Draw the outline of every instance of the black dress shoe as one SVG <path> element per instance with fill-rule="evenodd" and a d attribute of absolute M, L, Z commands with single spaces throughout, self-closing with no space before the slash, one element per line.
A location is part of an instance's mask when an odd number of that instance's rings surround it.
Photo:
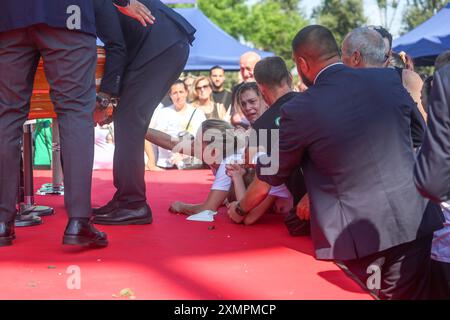
<path fill-rule="evenodd" d="M 109 213 L 118 208 L 119 208 L 119 203 L 113 199 L 114 200 L 109 201 L 106 205 L 98 208 L 94 208 L 93 207 L 92 212 L 94 216 L 100 215 L 104 215 Z"/>
<path fill-rule="evenodd" d="M 152 213 L 150 207 L 147 205 L 143 206 L 143 207 L 135 209 L 118 208 L 105 215 L 99 215 L 95 216 L 93 221 L 95 224 L 108 225 L 133 225 L 152 224 Z"/>
<path fill-rule="evenodd" d="M 12 245 L 12 240 L 16 239 L 15 238 L 14 223 L 14 221 L 10 221 L 8 222 L 0 222 L 0 247 L 4 246 L 8 246 Z"/>
<path fill-rule="evenodd" d="M 92 224 L 90 220 L 86 218 L 70 218 L 65 231 L 63 239 L 63 244 L 68 245 L 90 246 L 99 247 L 104 247 L 108 245 L 108 242 L 106 234 L 97 230 Z"/>

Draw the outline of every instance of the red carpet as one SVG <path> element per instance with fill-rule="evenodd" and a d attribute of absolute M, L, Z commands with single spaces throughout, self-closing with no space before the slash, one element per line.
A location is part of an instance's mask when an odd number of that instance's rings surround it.
<path fill-rule="evenodd" d="M 170 171 L 160 173 L 146 173 L 148 197 L 153 211 L 154 224 L 145 226 L 98 227 L 109 235 L 110 245 L 104 249 L 88 250 L 60 245 L 66 221 L 66 213 L 63 207 L 63 197 L 36 197 L 37 204 L 55 207 L 56 215 L 44 218 L 44 224 L 36 227 L 16 229 L 17 238 L 13 246 L 0 248 L 0 299 L 130 299 L 119 295 L 121 290 L 127 288 L 132 290 L 136 299 L 371 299 L 333 263 L 314 260 L 311 240 L 305 237 L 295 238 L 289 236 L 282 222 L 282 216 L 266 215 L 257 225 L 249 227 L 232 224 L 223 208 L 216 217 L 216 223 L 186 221 L 185 216 L 171 214 L 167 210 L 172 200 L 199 202 L 207 195 L 213 176 L 207 171 Z M 100 171 L 94 173 L 92 198 L 94 206 L 105 204 L 113 194 L 112 171 Z M 66 283 L 70 275 L 66 273 L 68 267 L 73 265 L 80 267 L 80 289 L 68 289 Z M 50 171 L 37 171 L 35 175 L 35 187 L 50 182 Z"/>

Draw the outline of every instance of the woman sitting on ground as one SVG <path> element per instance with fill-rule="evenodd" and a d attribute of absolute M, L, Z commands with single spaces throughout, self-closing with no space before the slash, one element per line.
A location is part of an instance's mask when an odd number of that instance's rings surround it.
<path fill-rule="evenodd" d="M 177 201 L 172 204 L 169 210 L 174 213 L 181 213 L 189 215 L 199 213 L 205 210 L 217 211 L 224 203 L 228 202 L 235 201 L 237 195 L 240 199 L 245 192 L 245 188 L 250 184 L 254 176 L 254 170 L 250 168 L 244 169 L 240 166 L 239 172 L 227 174 L 226 166 L 242 162 L 243 156 L 243 149 L 238 146 L 243 146 L 245 139 L 241 132 L 237 131 L 228 123 L 224 121 L 211 119 L 203 122 L 201 129 L 195 140 L 197 145 L 201 144 L 200 148 L 203 155 L 203 161 L 209 164 L 215 176 L 215 180 L 205 201 L 199 204 L 189 204 Z M 273 188 L 266 199 L 257 207 L 249 213 L 243 223 L 247 225 L 255 223 L 265 212 L 271 210 L 279 196 L 286 202 L 292 204 L 292 199 L 289 200 L 290 195 L 285 188 Z M 281 205 L 279 205 L 274 208 L 285 208 L 283 211 L 291 209 Z M 233 185 L 233 180 L 238 181 L 238 190 Z M 214 137 L 211 142 L 208 143 L 211 137 Z M 229 176 L 236 176 L 234 179 Z"/>

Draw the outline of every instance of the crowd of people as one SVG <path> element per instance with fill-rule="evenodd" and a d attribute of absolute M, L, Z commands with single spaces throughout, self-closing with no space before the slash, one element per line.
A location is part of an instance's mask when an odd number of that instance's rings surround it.
<path fill-rule="evenodd" d="M 432 154 L 433 160 L 439 158 L 442 162 L 433 165 L 428 158 L 432 152 L 439 153 L 442 147 L 437 143 L 425 150 L 420 147 L 435 138 L 427 127 L 434 125 L 431 109 L 435 103 L 448 114 L 448 101 L 434 95 L 435 81 L 423 80 L 406 54 L 392 52 L 392 35 L 381 27 L 360 27 L 349 33 L 339 48 L 330 31 L 320 26 L 310 26 L 300 31 L 293 43 L 293 53 L 301 84 L 294 87 L 291 75 L 281 57 L 258 58 L 251 69 L 241 68 L 242 79 L 247 79 L 233 88 L 229 118 L 208 119 L 201 124 L 192 144 L 202 141 L 201 153 L 204 159 L 207 146 L 218 151 L 208 165 L 216 176 L 207 198 L 201 204 L 191 204 L 180 201 L 173 202 L 169 210 L 175 213 L 193 214 L 227 205 L 230 218 L 235 222 L 251 225 L 267 212 L 284 214 L 286 226 L 291 235 L 311 235 L 315 245 L 317 258 L 334 260 L 366 284 L 371 274 L 366 271 L 375 265 L 381 269 L 381 283 L 371 291 L 383 299 L 450 298 L 450 215 L 446 204 L 436 205 L 448 197 L 448 186 L 442 183 L 440 198 L 434 198 L 426 188 L 435 189 L 433 181 L 427 181 L 428 186 L 421 186 L 421 179 L 450 179 L 431 175 L 435 167 L 445 167 L 444 160 L 447 154 Z M 449 51 L 437 58 L 436 71 L 450 69 Z M 205 144 L 205 133 L 212 129 L 218 131 L 223 138 Z M 171 146 L 153 132 L 148 132 L 147 139 L 167 147 Z M 262 173 L 273 161 L 278 162 L 278 170 L 270 175 Z M 437 133 L 448 137 L 448 127 L 438 127 Z M 445 99 L 449 95 L 450 82 L 442 88 Z M 190 148 L 177 148 L 181 152 L 193 155 Z M 417 152 L 423 161 L 416 164 Z M 175 139 L 179 146 L 184 141 Z M 443 79 L 448 80 L 448 71 Z"/>
<path fill-rule="evenodd" d="M 320 25 L 311 25 L 300 30 L 292 41 L 292 52 L 299 79 L 296 85 L 283 59 L 275 56 L 263 59 L 254 52 L 246 52 L 240 59 L 241 82 L 228 91 L 224 89 L 225 70 L 219 66 L 212 67 L 209 76 L 178 78 L 185 65 L 195 30 L 188 23 L 159 1 L 134 1 L 114 1 L 121 11 L 145 24 L 162 25 L 161 29 L 154 28 L 151 38 L 137 21 L 118 13 L 109 0 L 95 0 L 97 34 L 105 39 L 107 59 L 114 59 L 116 68 L 109 68 L 98 95 L 95 120 L 99 137 L 115 144 L 113 155 L 114 184 L 117 190 L 109 204 L 91 211 L 90 198 L 82 188 L 90 190 L 90 170 L 93 154 L 87 146 L 81 160 L 72 152 L 83 140 L 88 146 L 94 132 L 83 119 L 93 112 L 87 107 L 78 117 L 74 114 L 70 125 L 64 121 L 72 109 L 57 103 L 55 107 L 61 119 L 61 140 L 69 222 L 64 235 L 64 244 L 107 246 L 107 235 L 95 229 L 92 223 L 107 225 L 152 224 L 152 213 L 146 199 L 144 175 L 144 149 L 148 159 L 146 167 L 150 170 L 198 168 L 208 166 L 216 177 L 203 203 L 191 204 L 175 198 L 168 211 L 190 215 L 226 206 L 229 217 L 235 223 L 252 225 L 266 213 L 282 214 L 288 231 L 292 236 L 311 236 L 317 259 L 335 261 L 380 299 L 450 299 L 450 206 L 449 202 L 450 164 L 450 55 L 447 51 L 436 58 L 436 75 L 423 81 L 406 53 L 392 53 L 392 35 L 382 27 L 359 27 L 349 33 L 339 46 L 330 30 Z M 0 246 L 12 244 L 14 237 L 12 197 L 2 190 L 0 197 Z M 13 151 L 20 127 L 21 117 L 14 120 L 17 132 L 0 151 L 1 182 L 7 181 L 7 167 L 19 157 Z M 13 104 L 4 81 L 0 85 L 0 128 L 7 129 L 11 116 L 5 109 Z M 0 40 L 14 48 L 29 40 L 26 33 L 11 34 L 0 29 Z M 121 95 L 111 120 L 102 105 L 115 95 Z M 17 73 L 6 58 L 1 58 L 0 67 L 13 74 Z M 85 82 L 81 92 L 92 92 L 95 84 Z M 46 37 L 38 25 L 32 29 L 36 37 Z M 91 38 L 72 40 L 85 42 L 82 47 L 94 46 Z M 72 58 L 88 63 L 92 58 L 81 52 L 82 56 Z M 165 40 L 155 47 L 152 36 Z M 156 20 L 144 7 L 160 14 Z M 77 130 L 73 130 L 73 119 L 79 120 Z M 370 270 L 379 270 L 376 280 Z"/>

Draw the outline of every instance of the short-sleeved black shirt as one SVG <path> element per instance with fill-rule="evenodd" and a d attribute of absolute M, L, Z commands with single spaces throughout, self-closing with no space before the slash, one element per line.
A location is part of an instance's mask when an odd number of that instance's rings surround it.
<path fill-rule="evenodd" d="M 226 110 L 228 111 L 228 110 L 231 105 L 232 99 L 231 92 L 227 91 L 228 90 L 224 90 L 219 92 L 215 91 L 213 93 L 213 98 L 214 102 L 218 103 L 223 104 Z"/>
<path fill-rule="evenodd" d="M 284 104 L 300 93 L 290 92 L 281 97 L 252 124 L 252 129 L 254 129 L 257 135 L 258 139 L 258 147 L 262 143 L 259 138 L 260 136 L 259 130 L 263 129 L 267 129 L 267 146 L 263 146 L 267 149 L 267 154 L 270 155 L 272 151 L 271 148 L 271 130 L 275 129 L 278 130 L 280 126 L 281 108 Z"/>

